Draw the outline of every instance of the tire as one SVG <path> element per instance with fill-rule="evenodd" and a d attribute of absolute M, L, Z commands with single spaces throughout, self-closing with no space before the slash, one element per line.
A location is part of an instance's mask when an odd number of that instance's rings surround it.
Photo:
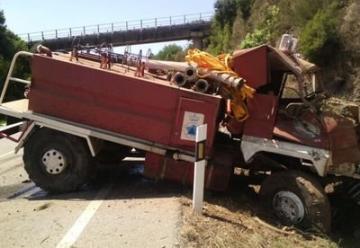
<path fill-rule="evenodd" d="M 49 192 L 60 193 L 75 191 L 77 190 L 86 183 L 90 175 L 91 168 L 90 163 L 90 155 L 85 143 L 79 138 L 74 136 L 44 128 L 42 128 L 35 131 L 29 138 L 24 147 L 24 153 L 23 157 L 25 168 L 31 180 L 39 187 Z"/>
<path fill-rule="evenodd" d="M 284 224 L 294 226 L 307 231 L 319 231 L 325 233 L 329 233 L 331 229 L 331 210 L 328 198 L 322 186 L 311 176 L 300 171 L 286 171 L 273 174 L 266 179 L 261 185 L 260 196 L 266 208 Z"/>

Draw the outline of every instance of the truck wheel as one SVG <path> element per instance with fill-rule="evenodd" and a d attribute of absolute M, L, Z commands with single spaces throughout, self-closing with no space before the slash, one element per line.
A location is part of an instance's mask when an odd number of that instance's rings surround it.
<path fill-rule="evenodd" d="M 31 135 L 25 145 L 23 158 L 26 170 L 31 180 L 38 186 L 47 191 L 59 193 L 74 191 L 80 188 L 88 179 L 90 172 L 90 156 L 87 148 L 82 140 L 77 137 L 63 133 L 50 130 L 45 128 L 41 128 Z"/>
<path fill-rule="evenodd" d="M 322 186 L 314 178 L 307 174 L 299 171 L 286 171 L 273 174 L 266 179 L 261 186 L 260 195 L 266 208 L 271 210 L 271 211 L 283 224 L 295 226 L 305 230 L 313 230 L 327 233 L 330 232 L 331 226 L 331 213 L 329 201 Z"/>

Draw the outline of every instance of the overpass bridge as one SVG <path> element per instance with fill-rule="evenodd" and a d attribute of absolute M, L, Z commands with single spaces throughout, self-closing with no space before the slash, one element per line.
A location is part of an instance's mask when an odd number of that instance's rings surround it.
<path fill-rule="evenodd" d="M 101 24 L 78 27 L 74 27 L 27 33 L 19 34 L 19 37 L 26 41 L 30 47 L 40 43 L 48 47 L 53 50 L 70 50 L 72 46 L 79 43 L 83 45 L 87 44 L 91 46 L 98 45 L 104 43 L 110 43 L 114 46 L 121 46 L 168 41 L 185 40 L 192 40 L 195 47 L 202 48 L 202 39 L 210 35 L 212 12 L 205 12 L 207 13 L 190 14 L 178 16 L 173 16 L 149 19 L 145 19 L 112 23 Z"/>

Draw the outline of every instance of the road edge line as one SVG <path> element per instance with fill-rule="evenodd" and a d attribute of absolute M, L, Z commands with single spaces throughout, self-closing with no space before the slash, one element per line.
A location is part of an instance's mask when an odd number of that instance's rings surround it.
<path fill-rule="evenodd" d="M 57 245 L 56 248 L 70 248 L 78 239 L 87 225 L 90 221 L 104 200 L 104 199 L 108 194 L 113 186 L 109 185 L 101 190 L 96 196 L 88 205 L 62 239 Z"/>

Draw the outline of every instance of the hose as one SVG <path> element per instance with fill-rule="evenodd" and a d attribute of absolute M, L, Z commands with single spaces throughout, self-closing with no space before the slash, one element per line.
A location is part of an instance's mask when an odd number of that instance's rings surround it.
<path fill-rule="evenodd" d="M 190 49 L 187 54 L 186 59 L 189 64 L 196 64 L 198 68 L 197 73 L 200 78 L 210 78 L 219 82 L 223 84 L 222 85 L 230 95 L 231 106 L 232 112 L 237 121 L 242 121 L 246 120 L 249 116 L 248 110 L 246 104 L 246 100 L 253 97 L 255 90 L 247 85 L 246 86 L 246 81 L 233 71 L 230 66 L 231 60 L 231 54 L 223 54 L 217 57 L 214 56 L 206 52 L 195 49 Z"/>

